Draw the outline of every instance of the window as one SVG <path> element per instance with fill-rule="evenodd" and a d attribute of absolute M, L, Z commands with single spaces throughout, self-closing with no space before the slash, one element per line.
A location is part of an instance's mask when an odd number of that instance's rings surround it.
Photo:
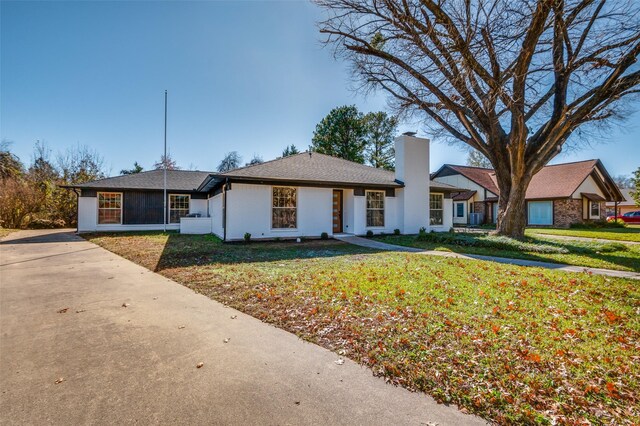
<path fill-rule="evenodd" d="M 188 215 L 189 211 L 190 195 L 185 195 L 169 194 L 169 223 L 180 223 L 180 218 Z"/>
<path fill-rule="evenodd" d="M 100 192 L 97 194 L 98 198 L 98 224 L 122 224 L 122 193 L 116 193 Z"/>
<path fill-rule="evenodd" d="M 463 218 L 464 216 L 464 203 L 460 202 L 458 203 L 456 203 L 456 217 L 459 218 Z"/>
<path fill-rule="evenodd" d="M 553 225 L 553 201 L 532 201 L 528 203 L 528 225 Z"/>
<path fill-rule="evenodd" d="M 366 227 L 384 227 L 384 212 L 385 192 L 381 191 L 366 191 Z"/>
<path fill-rule="evenodd" d="M 290 187 L 273 187 L 272 192 L 272 228 L 277 229 L 293 229 L 297 228 L 297 189 Z"/>
<path fill-rule="evenodd" d="M 443 225 L 443 201 L 444 197 L 443 194 L 430 194 L 430 225 Z"/>
<path fill-rule="evenodd" d="M 600 204 L 601 203 L 597 202 L 590 201 L 590 216 L 593 217 L 598 217 L 599 219 L 600 213 Z"/>

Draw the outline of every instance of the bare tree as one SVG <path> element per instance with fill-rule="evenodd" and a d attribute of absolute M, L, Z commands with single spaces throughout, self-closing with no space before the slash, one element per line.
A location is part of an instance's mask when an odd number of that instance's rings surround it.
<path fill-rule="evenodd" d="M 469 153 L 467 157 L 466 164 L 469 166 L 484 168 L 492 168 L 492 164 L 483 154 L 476 150 L 472 149 Z"/>
<path fill-rule="evenodd" d="M 237 168 L 241 165 L 242 158 L 236 150 L 231 152 L 227 153 L 218 166 L 217 169 L 218 172 L 224 172 L 232 170 Z"/>
<path fill-rule="evenodd" d="M 172 158 L 170 152 L 165 155 L 161 155 L 160 160 L 154 163 L 153 168 L 156 170 L 160 170 L 164 169 L 165 165 L 167 170 L 179 170 L 182 168 L 177 165 L 177 161 Z"/>
<path fill-rule="evenodd" d="M 264 162 L 263 158 L 259 155 L 258 154 L 254 154 L 254 155 L 250 161 L 244 165 L 247 165 L 245 166 L 260 164 Z"/>
<path fill-rule="evenodd" d="M 500 234 L 521 237 L 525 234 L 525 194 L 532 177 L 570 141 L 578 142 L 582 133 L 590 127 L 605 125 L 625 116 L 624 100 L 635 99 L 640 81 L 640 72 L 636 63 L 640 48 L 640 3 L 635 0 L 403 0 L 316 0 L 327 12 L 328 18 L 320 24 L 320 31 L 327 35 L 326 43 L 335 47 L 336 54 L 351 61 L 354 73 L 363 90 L 383 90 L 387 92 L 397 113 L 413 113 L 426 118 L 428 123 L 453 139 L 464 142 L 487 157 L 493 164 L 500 193 L 497 229 Z"/>

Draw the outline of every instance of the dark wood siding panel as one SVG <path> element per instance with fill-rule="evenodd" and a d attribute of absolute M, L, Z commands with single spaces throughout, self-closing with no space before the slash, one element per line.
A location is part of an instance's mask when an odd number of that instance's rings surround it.
<path fill-rule="evenodd" d="M 81 197 L 97 197 L 97 191 L 92 189 L 81 189 L 80 194 Z"/>
<path fill-rule="evenodd" d="M 164 219 L 163 212 L 163 196 L 162 192 L 137 191 L 124 191 L 123 210 L 123 224 L 162 224 Z"/>

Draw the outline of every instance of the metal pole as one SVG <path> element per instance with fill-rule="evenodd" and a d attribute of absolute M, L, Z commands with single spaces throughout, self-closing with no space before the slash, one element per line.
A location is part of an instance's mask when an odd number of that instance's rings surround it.
<path fill-rule="evenodd" d="M 165 90 L 164 116 L 164 145 L 163 168 L 163 225 L 164 233 L 167 229 L 166 224 L 167 226 L 167 90 Z"/>

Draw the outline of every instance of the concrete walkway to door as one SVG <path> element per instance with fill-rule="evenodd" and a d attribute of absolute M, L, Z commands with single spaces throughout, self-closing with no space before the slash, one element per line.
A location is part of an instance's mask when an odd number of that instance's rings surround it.
<path fill-rule="evenodd" d="M 389 244 L 357 236 L 344 234 L 334 235 L 335 239 L 345 242 L 361 246 L 380 250 L 410 252 L 414 253 L 437 256 L 489 261 L 520 266 L 538 267 L 568 272 L 583 273 L 587 273 L 622 278 L 640 279 L 640 273 L 578 266 L 537 261 L 490 256 L 471 254 L 464 254 L 433 250 L 426 250 L 410 247 Z"/>
<path fill-rule="evenodd" d="M 387 384 L 368 369 L 348 360 L 340 365 L 338 355 L 209 299 L 67 232 L 53 231 L 20 231 L 0 242 L 0 424 L 186 424 L 261 425 L 306 424 L 417 425 L 421 424 L 462 425 L 486 424 L 481 419 L 464 414 L 451 406 L 439 405 L 429 397 Z"/>

